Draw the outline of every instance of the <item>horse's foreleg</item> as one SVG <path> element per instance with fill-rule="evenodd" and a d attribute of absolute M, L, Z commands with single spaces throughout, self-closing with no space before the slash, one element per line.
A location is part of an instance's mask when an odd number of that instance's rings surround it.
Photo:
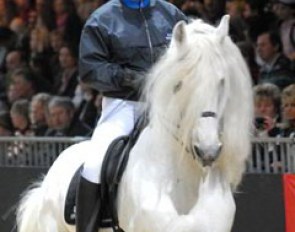
<path fill-rule="evenodd" d="M 168 193 L 159 192 L 160 187 L 150 183 L 145 183 L 142 179 L 141 183 L 142 185 L 138 187 L 136 193 L 132 191 L 122 191 L 119 210 L 120 222 L 125 232 L 194 232 L 198 231 L 203 232 L 202 230 L 197 230 L 195 219 L 192 215 L 180 215 L 175 208 L 172 200 Z"/>
<path fill-rule="evenodd" d="M 235 214 L 236 207 L 230 185 L 223 176 L 221 172 L 217 169 L 212 168 L 208 172 L 205 178 L 201 182 L 199 188 L 198 202 L 194 206 L 189 213 L 195 217 L 197 221 L 197 226 L 203 229 L 199 231 L 222 232 L 230 232 L 233 222 Z"/>
<path fill-rule="evenodd" d="M 152 232 L 150 231 L 157 232 L 206 232 L 206 230 L 203 230 L 203 225 L 198 223 L 198 219 L 193 215 L 187 214 L 189 215 L 182 215 L 161 211 L 152 211 L 148 210 L 150 211 L 145 211 L 140 214 L 136 219 L 134 231 L 141 232 Z M 214 231 L 209 231 L 212 232 Z"/>
<path fill-rule="evenodd" d="M 230 232 L 232 226 L 236 208 L 232 192 L 230 186 L 222 176 L 221 173 L 215 170 L 210 170 L 206 177 L 201 182 L 199 188 L 197 201 L 188 214 L 184 215 L 178 213 L 174 206 L 173 202 L 168 194 L 158 192 L 156 186 L 153 188 L 150 184 L 148 190 L 138 195 L 139 197 L 137 200 L 138 205 L 132 211 L 135 216 L 131 220 L 133 225 L 130 230 L 125 231 L 148 232 L 152 231 L 155 232 Z"/>

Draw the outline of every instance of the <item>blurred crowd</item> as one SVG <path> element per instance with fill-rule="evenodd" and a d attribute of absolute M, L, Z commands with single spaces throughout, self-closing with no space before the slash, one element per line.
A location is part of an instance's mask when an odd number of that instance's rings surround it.
<path fill-rule="evenodd" d="M 77 66 L 80 36 L 83 25 L 90 14 L 97 8 L 104 4 L 104 0 L 0 0 L 0 136 L 22 135 L 39 136 L 90 136 L 101 111 L 101 94 L 81 83 Z M 218 23 L 222 15 L 230 14 L 230 36 L 240 49 L 248 65 L 252 77 L 254 93 L 256 136 L 294 136 L 295 132 L 295 17 L 295 0 L 279 0 L 273 1 L 261 0 L 169 0 L 178 7 L 190 18 L 200 18 L 214 25 Z"/>
<path fill-rule="evenodd" d="M 48 0 L 0 0 L 0 136 L 22 135 L 39 136 L 90 136 L 100 112 L 101 106 L 101 95 L 92 89 L 88 88 L 79 82 L 77 66 L 79 39 L 84 22 L 91 12 L 102 4 L 98 1 Z"/>

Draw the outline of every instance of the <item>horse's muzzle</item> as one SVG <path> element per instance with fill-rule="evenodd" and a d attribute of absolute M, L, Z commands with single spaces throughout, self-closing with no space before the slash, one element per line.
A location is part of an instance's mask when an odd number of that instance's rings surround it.
<path fill-rule="evenodd" d="M 211 166 L 214 161 L 218 158 L 221 152 L 222 148 L 222 144 L 221 143 L 215 146 L 211 146 L 209 147 L 203 148 L 197 145 L 194 145 L 193 148 L 194 153 L 199 157 L 204 167 L 205 166 Z"/>

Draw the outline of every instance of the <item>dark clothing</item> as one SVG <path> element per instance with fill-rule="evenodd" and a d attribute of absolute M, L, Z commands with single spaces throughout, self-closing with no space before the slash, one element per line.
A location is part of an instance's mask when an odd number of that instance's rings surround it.
<path fill-rule="evenodd" d="M 264 82 L 271 83 L 276 85 L 281 89 L 282 89 L 287 86 L 294 83 L 295 81 L 295 72 L 293 69 L 292 71 L 291 61 L 286 57 L 282 54 L 280 54 L 272 66 L 271 69 L 267 69 L 263 67 L 261 68 L 258 83 L 266 83 Z"/>
<path fill-rule="evenodd" d="M 34 136 L 45 136 L 46 131 L 48 130 L 48 126 L 46 125 L 35 125 L 36 126 L 32 126 L 31 130 L 32 128 L 33 132 Z"/>
<path fill-rule="evenodd" d="M 78 84 L 78 70 L 74 70 L 72 71 L 67 73 L 66 71 L 62 71 L 55 77 L 54 90 L 54 94 L 58 95 L 59 96 L 66 96 L 71 98 L 75 95 L 75 91 Z"/>
<path fill-rule="evenodd" d="M 99 114 L 98 110 L 95 105 L 94 102 L 95 99 L 93 99 L 89 101 L 83 100 L 80 105 L 76 112 L 79 116 L 79 120 L 87 125 L 91 128 L 95 128 L 97 122 L 99 118 Z"/>
<path fill-rule="evenodd" d="M 90 136 L 92 132 L 91 128 L 79 120 L 75 117 L 68 128 L 62 130 L 48 129 L 47 133 L 46 131 L 46 136 L 51 136 L 66 137 L 85 136 Z"/>
<path fill-rule="evenodd" d="M 287 137 L 294 138 L 295 136 L 295 127 L 286 127 L 288 128 L 283 128 L 281 131 L 281 136 L 283 137 Z"/>
<path fill-rule="evenodd" d="M 95 11 L 87 21 L 82 32 L 80 47 L 80 60 L 79 58 L 80 77 L 83 82 L 102 92 L 104 96 L 133 100 L 137 100 L 138 95 L 130 94 L 132 88 L 123 86 L 124 79 L 131 73 L 127 74 L 126 69 L 132 70 L 136 72 L 146 72 L 155 62 L 167 47 L 170 41 L 174 25 L 181 20 L 186 20 L 185 15 L 173 5 L 163 0 L 151 0 L 150 7 L 136 10 L 127 8 L 118 0 L 112 0 L 105 4 Z"/>
<path fill-rule="evenodd" d="M 71 45 L 75 48 L 77 49 L 78 48 L 77 44 L 78 45 L 80 41 L 81 32 L 83 25 L 82 21 L 81 20 L 78 15 L 74 13 L 70 13 L 67 18 L 66 22 L 65 23 L 63 35 L 63 40 L 67 43 Z"/>

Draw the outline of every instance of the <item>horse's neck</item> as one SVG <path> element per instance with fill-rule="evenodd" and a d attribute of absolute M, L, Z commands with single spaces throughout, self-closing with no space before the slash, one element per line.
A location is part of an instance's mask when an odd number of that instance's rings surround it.
<path fill-rule="evenodd" d="M 168 134 L 164 137 L 152 128 L 148 128 L 143 136 L 143 140 L 139 142 L 138 146 L 141 147 L 142 155 L 147 157 L 145 162 L 150 162 L 147 166 L 151 165 L 155 167 L 156 165 L 161 170 L 165 169 L 164 174 L 162 178 L 168 179 L 162 183 L 170 184 L 170 195 L 172 200 L 176 208 L 179 213 L 187 213 L 195 203 L 197 199 L 197 196 L 199 180 L 201 170 L 197 164 L 197 161 L 193 159 L 193 156 L 177 145 L 177 141 Z"/>

